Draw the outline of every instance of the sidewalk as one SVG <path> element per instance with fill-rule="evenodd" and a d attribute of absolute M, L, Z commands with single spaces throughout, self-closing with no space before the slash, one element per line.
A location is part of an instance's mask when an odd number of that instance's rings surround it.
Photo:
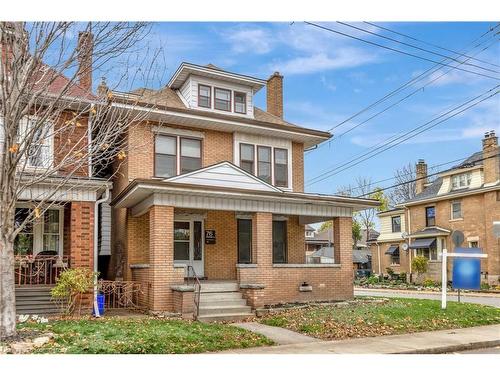
<path fill-rule="evenodd" d="M 400 335 L 362 338 L 336 341 L 325 341 L 267 347 L 261 347 L 221 352 L 231 354 L 237 353 L 242 354 L 434 354 L 445 353 L 462 350 L 491 347 L 500 345 L 500 325 L 492 325 L 468 328 L 447 330 Z"/>
<path fill-rule="evenodd" d="M 379 288 L 370 288 L 354 287 L 354 292 L 359 291 L 358 292 L 362 291 L 385 292 L 390 293 L 413 294 L 411 293 L 420 294 L 430 294 L 441 295 L 441 291 L 423 290 L 401 289 Z M 487 297 L 492 298 L 496 297 L 500 298 L 500 293 L 476 292 L 471 292 L 462 292 L 461 295 L 463 297 L 471 296 L 469 297 Z M 448 291 L 447 294 L 449 296 L 458 296 L 457 291 Z"/>

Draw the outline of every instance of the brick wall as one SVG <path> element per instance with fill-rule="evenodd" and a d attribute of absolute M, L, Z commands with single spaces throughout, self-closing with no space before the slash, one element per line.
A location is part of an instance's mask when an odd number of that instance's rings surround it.
<path fill-rule="evenodd" d="M 305 263 L 305 229 L 304 225 L 299 224 L 299 216 L 289 216 L 287 223 L 287 236 L 288 258 L 288 263 L 299 264 Z"/>
<path fill-rule="evenodd" d="M 386 268 L 388 267 L 392 268 L 394 272 L 399 273 L 403 272 L 408 273 L 409 271 L 409 259 L 408 252 L 401 249 L 402 243 L 392 242 L 388 242 L 386 243 L 379 243 L 381 260 L 380 269 L 382 274 L 387 274 Z M 400 261 L 399 265 L 395 265 L 391 264 L 391 256 L 385 253 L 392 244 L 398 244 L 399 246 Z M 378 253 L 379 251 L 377 245 L 373 244 L 370 247 L 372 258 L 372 272 L 379 274 L 379 258 Z"/>
<path fill-rule="evenodd" d="M 70 225 L 69 243 L 64 246 L 69 246 L 70 264 L 72 268 L 81 267 L 89 268 L 93 270 L 93 263 L 94 219 L 94 202 L 72 202 L 69 215 Z"/>
<path fill-rule="evenodd" d="M 292 169 L 293 167 L 292 174 L 292 187 L 294 192 L 304 192 L 304 145 L 300 143 L 292 142 Z"/>

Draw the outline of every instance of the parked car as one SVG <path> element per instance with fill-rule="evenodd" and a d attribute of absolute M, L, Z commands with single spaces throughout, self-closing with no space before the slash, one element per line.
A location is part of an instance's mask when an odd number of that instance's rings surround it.
<path fill-rule="evenodd" d="M 357 271 L 356 269 L 355 277 L 358 278 L 369 277 L 371 274 L 371 270 L 367 269 L 358 269 Z"/>

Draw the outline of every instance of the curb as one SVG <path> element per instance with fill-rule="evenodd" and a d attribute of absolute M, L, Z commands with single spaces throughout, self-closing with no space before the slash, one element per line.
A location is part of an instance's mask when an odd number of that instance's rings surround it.
<path fill-rule="evenodd" d="M 354 292 L 359 291 L 363 291 L 384 292 L 389 293 L 412 294 L 434 294 L 439 295 L 442 293 L 437 291 L 414 290 L 402 289 L 366 288 L 354 288 Z M 462 293 L 461 296 L 476 297 L 488 297 L 499 296 L 500 298 L 500 293 L 494 292 L 482 292 L 478 293 L 470 292 Z M 459 294 L 454 291 L 448 291 L 447 294 L 449 296 L 456 296 Z"/>
<path fill-rule="evenodd" d="M 489 348 L 493 347 L 500 346 L 500 338 L 499 340 L 485 341 L 474 342 L 465 344 L 461 344 L 444 346 L 439 347 L 422 349 L 418 349 L 403 351 L 392 353 L 395 354 L 444 354 L 461 351 L 480 349 Z"/>

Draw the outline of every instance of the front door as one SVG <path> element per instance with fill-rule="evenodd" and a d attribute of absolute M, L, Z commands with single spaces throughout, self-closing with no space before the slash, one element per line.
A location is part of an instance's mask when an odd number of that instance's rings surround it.
<path fill-rule="evenodd" d="M 204 264 L 203 231 L 203 222 L 199 220 L 181 220 L 177 221 L 174 221 L 174 264 L 183 264 L 192 266 L 196 274 L 199 278 L 204 277 Z M 193 273 L 191 269 L 189 271 L 188 277 L 192 277 Z"/>

